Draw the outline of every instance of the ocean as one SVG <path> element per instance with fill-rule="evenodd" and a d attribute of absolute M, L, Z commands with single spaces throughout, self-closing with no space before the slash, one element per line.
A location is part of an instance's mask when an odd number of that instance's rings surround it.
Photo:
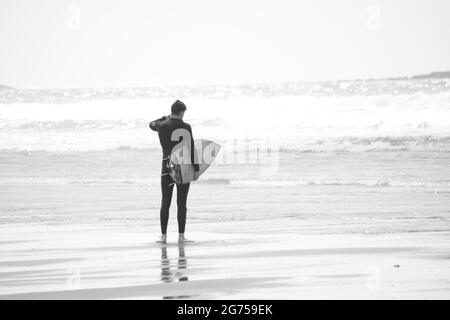
<path fill-rule="evenodd" d="M 192 125 L 194 137 L 212 140 L 223 146 L 213 166 L 190 188 L 188 223 L 267 220 L 290 221 L 296 225 L 295 232 L 310 233 L 382 233 L 435 231 L 450 231 L 450 79 L 437 79 L 398 79 L 197 87 L 86 89 L 0 89 L 0 223 L 85 224 L 105 224 L 117 226 L 158 226 L 160 196 L 159 181 L 161 154 L 157 134 L 148 129 L 148 122 L 169 113 L 171 102 L 180 98 L 187 106 L 185 120 Z"/>

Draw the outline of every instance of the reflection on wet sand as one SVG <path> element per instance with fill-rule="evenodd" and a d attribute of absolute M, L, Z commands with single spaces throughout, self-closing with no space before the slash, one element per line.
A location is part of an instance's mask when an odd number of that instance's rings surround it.
<path fill-rule="evenodd" d="M 187 260 L 185 254 L 185 249 L 183 245 L 178 245 L 178 258 L 177 263 L 176 270 L 171 270 L 170 258 L 168 258 L 167 247 L 163 246 L 161 248 L 161 280 L 166 283 L 168 283 L 178 279 L 178 281 L 188 281 L 187 270 Z M 191 295 L 180 295 L 176 296 L 163 296 L 162 299 L 188 299 L 194 297 Z"/>
<path fill-rule="evenodd" d="M 166 282 L 171 282 L 177 279 L 180 281 L 188 281 L 187 272 L 187 260 L 185 254 L 185 249 L 183 245 L 178 245 L 178 257 L 176 270 L 172 270 L 170 260 L 167 253 L 167 247 L 163 246 L 161 248 L 161 281 Z"/>

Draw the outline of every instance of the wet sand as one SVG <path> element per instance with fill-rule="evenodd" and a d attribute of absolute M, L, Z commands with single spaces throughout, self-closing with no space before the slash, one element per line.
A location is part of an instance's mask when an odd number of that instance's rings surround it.
<path fill-rule="evenodd" d="M 176 224 L 169 225 L 169 242 L 165 245 L 155 244 L 158 232 L 157 226 L 125 227 L 80 224 L 76 225 L 12 224 L 0 226 L 0 299 L 351 299 L 448 299 L 450 295 L 450 267 L 448 251 L 449 232 L 419 232 L 388 234 L 304 235 L 299 232 L 302 222 L 289 219 L 225 222 L 221 223 L 197 223 L 189 226 L 189 237 L 196 242 L 179 246 L 176 242 Z"/>

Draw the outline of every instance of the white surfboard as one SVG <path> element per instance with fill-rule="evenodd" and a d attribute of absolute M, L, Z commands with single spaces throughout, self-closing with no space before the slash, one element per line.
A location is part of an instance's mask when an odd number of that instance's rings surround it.
<path fill-rule="evenodd" d="M 200 139 L 194 141 L 194 145 L 196 154 L 195 160 L 199 165 L 199 172 L 195 173 L 194 167 L 190 162 L 191 157 L 187 145 L 184 145 L 178 148 L 173 151 L 168 164 L 170 172 L 170 175 L 175 183 L 180 184 L 187 184 L 199 178 L 210 166 L 216 157 L 221 147 L 219 144 L 208 140 Z"/>

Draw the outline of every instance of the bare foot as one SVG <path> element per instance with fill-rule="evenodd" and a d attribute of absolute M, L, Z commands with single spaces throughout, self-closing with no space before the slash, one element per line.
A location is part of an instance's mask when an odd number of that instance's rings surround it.
<path fill-rule="evenodd" d="M 162 235 L 160 239 L 155 242 L 158 243 L 165 244 L 167 241 L 167 235 Z"/>
<path fill-rule="evenodd" d="M 179 236 L 178 243 L 187 243 L 189 242 L 190 243 L 195 241 L 190 240 L 186 238 L 185 238 L 184 234 L 181 234 L 180 232 Z"/>

